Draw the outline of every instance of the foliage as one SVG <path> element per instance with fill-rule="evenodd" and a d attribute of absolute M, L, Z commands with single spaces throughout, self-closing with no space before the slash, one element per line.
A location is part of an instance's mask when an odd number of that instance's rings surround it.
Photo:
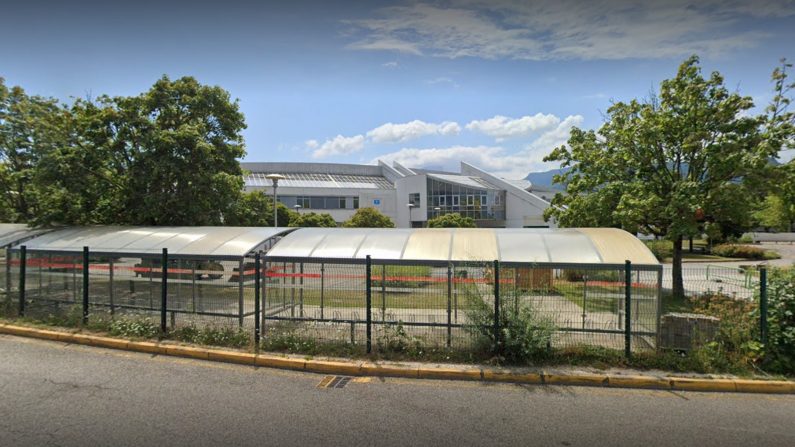
<path fill-rule="evenodd" d="M 555 177 L 555 183 L 566 184 L 567 194 L 557 194 L 544 215 L 556 218 L 560 226 L 621 226 L 629 231 L 664 236 L 674 241 L 673 291 L 678 295 L 683 295 L 681 268 L 682 239 L 704 233 L 715 235 L 733 233 L 751 225 L 749 216 L 754 202 L 753 194 L 767 178 L 768 162 L 793 135 L 787 113 L 752 116 L 747 113 L 754 107 L 752 99 L 729 91 L 719 73 L 714 72 L 706 79 L 702 76 L 698 58 L 693 56 L 681 64 L 675 78 L 662 81 L 659 93 L 644 101 L 616 102 L 607 111 L 606 122 L 597 132 L 573 128 L 567 144 L 553 150 L 544 161 L 556 161 L 571 169 Z"/>
<path fill-rule="evenodd" d="M 772 251 L 767 251 L 758 247 L 754 247 L 745 245 L 727 244 L 724 244 L 713 247 L 712 252 L 715 255 L 730 258 L 739 258 L 759 260 L 774 259 L 778 259 L 780 256 L 776 253 Z"/>
<path fill-rule="evenodd" d="M 225 216 L 224 221 L 224 225 L 237 226 L 273 226 L 273 201 L 271 197 L 267 195 L 265 191 L 258 190 L 241 194 L 238 199 Z M 287 208 L 283 203 L 277 203 L 277 209 L 279 226 L 287 226 L 295 217 L 297 213 Z"/>
<path fill-rule="evenodd" d="M 321 213 L 308 212 L 306 213 L 295 213 L 295 214 L 289 224 L 290 227 L 320 227 L 335 228 L 337 225 L 333 217 L 327 213 Z"/>
<path fill-rule="evenodd" d="M 760 226 L 777 231 L 788 231 L 791 227 L 795 208 L 795 204 L 784 202 L 781 196 L 774 194 L 769 194 L 764 200 L 758 209 L 754 213 L 754 217 Z"/>
<path fill-rule="evenodd" d="M 450 213 L 448 214 L 444 214 L 428 220 L 427 224 L 429 228 L 476 228 L 475 220 L 470 217 L 465 217 L 458 213 Z"/>
<path fill-rule="evenodd" d="M 773 269 L 769 272 L 768 281 L 768 343 L 764 348 L 764 362 L 766 367 L 772 371 L 790 374 L 795 373 L 795 269 Z"/>
<path fill-rule="evenodd" d="M 352 217 L 343 223 L 343 227 L 356 228 L 394 228 L 394 222 L 387 216 L 386 216 L 376 209 L 371 207 L 359 208 Z"/>
<path fill-rule="evenodd" d="M 503 360 L 512 363 L 522 364 L 548 356 L 551 338 L 555 328 L 551 321 L 540 317 L 531 303 L 523 300 L 520 292 L 515 290 L 511 293 L 506 293 L 501 296 L 501 308 L 499 322 L 499 331 L 495 334 L 494 328 L 495 316 L 494 305 L 483 295 L 477 285 L 464 289 L 467 305 L 464 310 L 471 325 L 466 327 L 467 331 L 478 337 L 481 348 L 489 353 L 499 361 Z"/>
<path fill-rule="evenodd" d="M 645 241 L 646 246 L 647 246 L 657 259 L 658 261 L 662 262 L 667 259 L 670 259 L 673 253 L 673 245 L 670 241 L 664 240 L 651 240 L 649 241 Z"/>
<path fill-rule="evenodd" d="M 243 348 L 252 344 L 251 333 L 240 328 L 222 327 L 204 327 L 200 328 L 192 324 L 184 326 L 180 327 L 170 332 L 168 337 L 178 340 L 201 345 L 220 346 L 238 348 Z"/>
<path fill-rule="evenodd" d="M 691 298 L 692 312 L 719 318 L 720 322 L 715 339 L 697 347 L 689 354 L 702 371 L 737 371 L 746 370 L 749 366 L 757 363 L 761 355 L 760 345 L 757 339 L 759 332 L 758 319 L 754 315 L 756 305 L 751 301 L 729 297 L 722 294 L 703 294 Z"/>
<path fill-rule="evenodd" d="M 412 357 L 416 356 L 418 352 L 423 351 L 421 340 L 416 337 L 409 335 L 405 330 L 401 321 L 396 324 L 391 324 L 385 325 L 376 338 L 376 346 L 379 353 L 386 354 L 407 354 Z"/>
<path fill-rule="evenodd" d="M 173 81 L 163 76 L 147 92 L 131 97 L 101 96 L 95 100 L 76 99 L 70 106 L 59 106 L 55 100 L 26 95 L 20 87 L 7 88 L 0 82 L 0 178 L 2 185 L 3 216 L 18 220 L 37 225 L 64 224 L 193 225 L 221 225 L 241 194 L 242 174 L 238 160 L 245 154 L 241 132 L 245 127 L 237 102 L 231 101 L 228 93 L 219 87 L 204 86 L 189 76 Z"/>
<path fill-rule="evenodd" d="M 113 321 L 110 325 L 109 332 L 111 335 L 124 337 L 137 338 L 145 338 L 143 339 L 153 338 L 159 335 L 160 331 L 160 327 L 150 320 L 146 319 L 120 318 Z"/>
<path fill-rule="evenodd" d="M 27 222 L 37 215 L 37 194 L 32 184 L 37 164 L 42 157 L 57 149 L 66 138 L 64 131 L 64 111 L 54 99 L 28 95 L 20 86 L 6 87 L 4 80 L 0 77 L 0 217 L 5 221 Z"/>

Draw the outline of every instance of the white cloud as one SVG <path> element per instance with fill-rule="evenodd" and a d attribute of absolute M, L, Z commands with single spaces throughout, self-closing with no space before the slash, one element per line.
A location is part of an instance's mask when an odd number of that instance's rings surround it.
<path fill-rule="evenodd" d="M 530 172 L 555 168 L 556 163 L 543 162 L 543 158 L 555 148 L 565 143 L 573 126 L 580 126 L 583 121 L 583 117 L 579 115 L 571 115 L 562 120 L 557 119 L 557 125 L 548 129 L 520 150 L 510 151 L 506 148 L 501 146 L 454 146 L 442 148 L 406 148 L 376 157 L 370 163 L 376 163 L 378 159 L 389 163 L 396 161 L 410 167 L 442 169 L 457 172 L 461 161 L 467 162 L 509 179 L 522 179 Z"/>
<path fill-rule="evenodd" d="M 398 67 L 398 65 L 399 65 L 397 61 L 391 61 L 389 62 L 383 63 L 381 66 L 385 68 L 393 69 Z"/>
<path fill-rule="evenodd" d="M 399 124 L 387 123 L 367 132 L 367 137 L 376 143 L 389 143 L 402 142 L 428 135 L 455 135 L 459 133 L 461 129 L 459 125 L 455 122 L 446 121 L 441 123 L 429 123 L 418 120 L 414 120 L 410 122 Z"/>
<path fill-rule="evenodd" d="M 319 145 L 318 141 L 314 139 L 310 139 L 305 142 L 305 144 L 308 148 L 312 149 L 316 149 Z"/>
<path fill-rule="evenodd" d="M 781 19 L 795 15 L 795 0 L 762 0 L 751 2 L 744 0 L 671 0 L 664 2 L 633 2 L 626 0 L 561 0 L 554 2 L 518 2 L 514 0 L 459 0 L 432 4 L 420 2 L 378 9 L 372 18 L 346 21 L 355 28 L 353 34 L 357 40 L 348 46 L 354 49 L 397 51 L 410 54 L 452 58 L 464 57 L 530 59 L 608 59 L 682 57 L 695 53 L 714 56 L 738 49 L 758 46 L 770 33 L 768 25 L 758 19 L 774 18 Z"/>
<path fill-rule="evenodd" d="M 335 155 L 345 155 L 357 152 L 364 148 L 365 138 L 363 135 L 358 135 L 351 137 L 345 137 L 341 135 L 338 135 L 332 139 L 326 140 L 323 144 L 318 147 L 315 144 L 316 150 L 312 153 L 313 158 L 323 158 Z M 306 143 L 313 142 L 317 144 L 316 140 L 310 140 Z M 308 143 L 308 147 L 313 148 Z"/>
<path fill-rule="evenodd" d="M 540 131 L 544 131 L 553 127 L 559 124 L 560 120 L 556 115 L 537 113 L 536 115 L 530 116 L 525 116 L 515 119 L 499 115 L 493 117 L 485 120 L 474 120 L 467 124 L 466 128 L 471 131 L 483 133 L 501 140 L 509 137 L 526 136 Z"/>

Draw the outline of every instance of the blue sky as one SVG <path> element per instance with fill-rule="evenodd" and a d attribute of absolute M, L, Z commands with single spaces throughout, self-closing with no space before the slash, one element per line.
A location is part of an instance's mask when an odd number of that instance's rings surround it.
<path fill-rule="evenodd" d="M 295 1 L 284 4 L 265 2 L 76 2 L 0 1 L 0 74 L 8 84 L 20 85 L 30 92 L 65 99 L 93 94 L 130 95 L 145 91 L 158 77 L 192 75 L 204 83 L 222 86 L 238 99 L 248 125 L 246 161 L 313 161 L 371 163 L 378 159 L 397 160 L 410 166 L 455 169 L 461 159 L 514 179 L 552 166 L 540 162 L 544 155 L 565 140 L 571 126 L 598 128 L 611 101 L 645 97 L 661 80 L 673 76 L 678 64 L 690 54 L 700 54 L 705 71 L 720 70 L 730 87 L 752 97 L 762 106 L 770 97 L 769 74 L 783 56 L 795 61 L 795 1 L 675 0 L 664 2 L 636 2 L 613 0 L 543 2 L 490 0 L 378 2 Z"/>

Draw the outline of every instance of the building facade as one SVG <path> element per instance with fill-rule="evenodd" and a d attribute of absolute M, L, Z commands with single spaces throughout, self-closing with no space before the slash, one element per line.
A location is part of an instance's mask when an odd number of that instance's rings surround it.
<path fill-rule="evenodd" d="M 532 192 L 530 182 L 505 180 L 462 161 L 460 173 L 408 168 L 396 162 L 391 165 L 381 162 L 377 165 L 365 165 L 318 163 L 240 163 L 246 172 L 245 191 L 262 190 L 272 194 L 274 185 L 265 175 L 278 174 L 286 177 L 278 182 L 277 192 L 278 200 L 289 208 L 302 212 L 329 213 L 339 224 L 348 219 L 360 208 L 373 207 L 389 217 L 401 228 L 424 227 L 429 219 L 443 214 L 456 213 L 473 218 L 479 227 L 504 228 L 555 228 L 554 222 L 544 222 L 543 211 L 550 206 L 549 201 Z"/>

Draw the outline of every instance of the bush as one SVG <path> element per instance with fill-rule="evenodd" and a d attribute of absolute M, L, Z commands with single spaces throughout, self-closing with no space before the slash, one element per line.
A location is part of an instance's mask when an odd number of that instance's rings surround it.
<path fill-rule="evenodd" d="M 791 374 L 795 373 L 795 269 L 772 269 L 768 277 L 768 343 L 763 348 L 765 367 L 775 372 Z"/>
<path fill-rule="evenodd" d="M 665 240 L 654 240 L 650 241 L 645 241 L 645 243 L 650 250 L 659 261 L 663 261 L 667 258 L 671 258 L 673 255 L 673 245 L 671 241 Z"/>
<path fill-rule="evenodd" d="M 116 336 L 135 338 L 154 338 L 159 334 L 160 330 L 156 324 L 147 319 L 137 319 L 121 318 L 110 323 L 109 334 Z"/>
<path fill-rule="evenodd" d="M 741 372 L 748 370 L 750 366 L 757 363 L 761 355 L 761 346 L 757 340 L 759 332 L 758 318 L 755 316 L 756 304 L 750 301 L 734 298 L 721 294 L 704 294 L 691 298 L 693 312 L 719 318 L 720 320 L 717 333 L 714 340 L 698 346 L 689 354 L 695 362 L 696 369 L 704 372 L 719 371 Z"/>
<path fill-rule="evenodd" d="M 504 360 L 510 363 L 520 364 L 548 356 L 551 338 L 555 328 L 552 322 L 539 316 L 531 303 L 522 301 L 521 292 L 515 291 L 501 296 L 501 309 L 499 323 L 500 327 L 498 332 L 499 340 L 495 339 L 494 324 L 494 305 L 487 300 L 480 292 L 476 285 L 465 289 L 467 304 L 465 312 L 471 325 L 466 327 L 468 331 L 477 337 L 482 349 L 494 357 L 497 361 Z"/>
<path fill-rule="evenodd" d="M 211 327 L 207 328 L 199 328 L 192 324 L 175 329 L 169 335 L 171 338 L 190 343 L 205 345 L 239 348 L 248 347 L 251 343 L 251 334 L 239 328 L 222 327 L 218 328 Z"/>
<path fill-rule="evenodd" d="M 386 325 L 376 339 L 376 345 L 379 352 L 385 354 L 403 354 L 416 355 L 416 353 L 422 351 L 422 345 L 419 339 L 407 334 L 401 321 L 396 324 L 390 324 Z"/>
<path fill-rule="evenodd" d="M 713 247 L 712 254 L 719 256 L 733 258 L 740 258 L 757 260 L 776 259 L 780 257 L 777 253 L 764 250 L 760 248 L 743 245 L 727 244 L 724 244 Z"/>
<path fill-rule="evenodd" d="M 426 225 L 430 228 L 476 228 L 477 226 L 474 220 L 469 217 L 465 217 L 458 213 L 447 213 L 428 220 Z"/>

